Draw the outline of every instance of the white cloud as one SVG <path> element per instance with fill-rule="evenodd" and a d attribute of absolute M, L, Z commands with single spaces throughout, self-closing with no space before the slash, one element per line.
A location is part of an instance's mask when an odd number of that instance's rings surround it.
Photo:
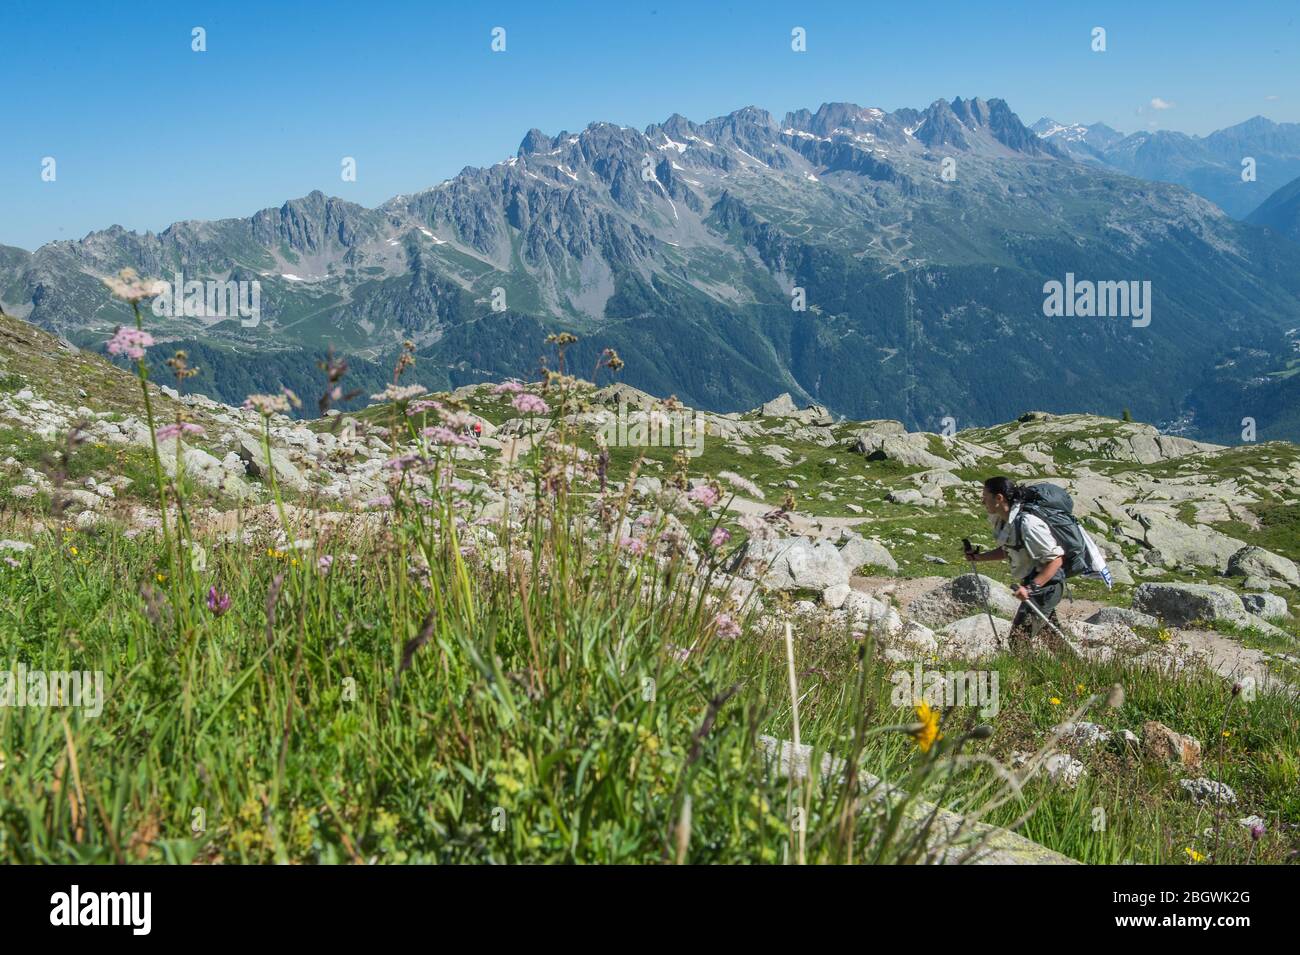
<path fill-rule="evenodd" d="M 1153 97 L 1150 102 L 1150 107 L 1157 110 L 1165 110 L 1174 108 L 1175 104 L 1158 97 Z"/>

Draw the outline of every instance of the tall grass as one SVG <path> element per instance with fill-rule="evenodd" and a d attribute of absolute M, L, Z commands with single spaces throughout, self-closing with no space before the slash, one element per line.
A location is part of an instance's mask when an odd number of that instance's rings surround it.
<path fill-rule="evenodd" d="M 11 669 L 104 671 L 108 691 L 101 716 L 55 707 L 0 708 L 0 860 L 26 862 L 302 862 L 895 863 L 979 855 L 983 836 L 970 827 L 945 831 L 922 798 L 955 803 L 967 818 L 1022 823 L 1044 799 L 1052 813 L 1038 831 L 1075 833 L 1086 799 L 1021 785 L 987 760 L 989 727 L 896 707 L 871 634 L 802 626 L 787 638 L 780 609 L 721 572 L 737 556 L 716 533 L 726 506 L 715 487 L 687 494 L 689 459 L 679 458 L 667 483 L 688 501 L 632 516 L 636 464 L 622 485 L 605 484 L 606 455 L 583 455 L 567 422 L 583 409 L 583 392 L 563 371 L 562 365 L 517 408 L 531 420 L 529 449 L 493 478 L 507 497 L 494 513 L 466 482 L 465 413 L 451 402 L 392 402 L 388 494 L 372 509 L 322 519 L 282 501 L 271 464 L 269 418 L 262 435 L 275 527 L 267 533 L 253 519 L 235 535 L 206 535 L 187 509 L 185 481 L 165 479 L 154 442 L 156 489 L 164 510 L 187 516 L 132 538 L 109 526 L 41 544 L 0 573 L 0 645 Z M 808 763 L 827 772 L 792 772 L 761 745 L 764 736 L 812 744 Z M 1132 842 L 1120 842 L 1107 855 L 1132 854 Z"/>
<path fill-rule="evenodd" d="M 726 590 L 720 564 L 732 556 L 712 538 L 723 506 L 706 493 L 688 525 L 659 510 L 648 521 L 630 521 L 631 482 L 590 495 L 575 492 L 575 477 L 599 464 L 581 458 L 564 421 L 581 400 L 572 379 L 554 372 L 530 405 L 540 441 L 500 479 L 515 495 L 498 517 L 468 522 L 481 504 L 457 477 L 460 411 L 437 405 L 441 427 L 420 428 L 430 413 L 395 401 L 391 425 L 411 449 L 391 461 L 390 505 L 323 530 L 294 522 L 267 467 L 280 532 L 252 543 L 209 538 L 180 523 L 206 556 L 201 565 L 183 559 L 174 521 L 133 540 L 109 530 L 81 536 L 79 547 L 40 548 L 0 579 L 6 605 L 0 623 L 11 668 L 104 671 L 109 686 L 102 716 L 52 707 L 0 708 L 0 857 L 13 861 L 442 862 L 892 862 L 924 859 L 935 850 L 928 823 L 912 804 L 937 768 L 966 741 L 959 733 L 920 753 L 906 734 L 919 728 L 878 710 L 888 686 L 866 639 L 804 644 L 758 627 L 752 595 Z M 784 772 L 759 746 L 760 735 L 788 736 L 797 705 L 803 738 L 838 753 L 837 770 L 825 776 Z M 891 760 L 907 768 L 901 800 L 864 797 L 862 768 Z M 185 491 L 156 467 L 160 502 L 185 515 Z"/>

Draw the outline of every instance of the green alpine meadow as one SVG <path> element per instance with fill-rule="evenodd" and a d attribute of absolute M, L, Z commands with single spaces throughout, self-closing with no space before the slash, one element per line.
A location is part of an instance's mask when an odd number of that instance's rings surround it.
<path fill-rule="evenodd" d="M 315 395 L 261 394 L 234 408 L 189 390 L 193 370 L 182 353 L 156 368 L 144 356 L 150 323 L 123 327 L 110 346 L 136 362 L 134 375 L 14 319 L 2 319 L 3 637 L 9 673 L 0 673 L 0 855 L 18 863 L 221 863 L 577 862 L 582 863 L 1277 863 L 1289 861 L 1297 813 L 1296 596 L 1298 449 L 1285 441 L 1231 449 L 1169 437 L 1119 418 L 1028 412 L 1009 424 L 946 435 L 908 432 L 899 421 L 844 421 L 782 395 L 747 413 L 707 414 L 626 386 L 624 360 L 611 351 L 579 376 L 570 335 L 551 339 L 542 377 L 428 392 L 409 350 L 368 409 L 353 416 L 328 406 L 349 384 L 343 362 L 323 362 Z M 1078 577 L 1056 617 L 1066 649 L 1042 640 L 1013 650 L 1007 631 L 1017 603 L 1002 572 L 976 576 L 957 542 L 989 539 L 979 482 L 986 472 L 1044 478 L 1070 487 L 1082 524 L 1104 547 L 1113 584 Z M 128 298 L 149 290 L 140 279 L 113 280 Z M 316 418 L 290 417 L 299 405 L 325 407 Z"/>
<path fill-rule="evenodd" d="M 947 945 L 1147 928 L 1243 929 L 1293 925 L 1280 869 L 1300 864 L 1300 23 L 1284 0 L 1046 3 L 589 4 L 200 0 L 0 4 L 6 94 L 0 101 L 0 873 L 6 939 L 77 928 L 79 940 L 373 948 L 447 927 L 534 949 L 561 921 L 600 939 L 673 927 L 686 909 L 731 943 L 827 913 L 918 926 Z M 864 867 L 840 883 L 810 883 L 807 867 Z M 759 900 L 733 919 L 720 894 Z"/>

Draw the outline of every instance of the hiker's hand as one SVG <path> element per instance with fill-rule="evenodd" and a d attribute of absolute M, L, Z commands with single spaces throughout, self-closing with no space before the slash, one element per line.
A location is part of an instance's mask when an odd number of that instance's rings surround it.
<path fill-rule="evenodd" d="M 1030 592 L 1028 588 L 1022 584 L 1014 590 L 1013 594 L 1016 599 L 1023 602 L 1030 598 Z"/>

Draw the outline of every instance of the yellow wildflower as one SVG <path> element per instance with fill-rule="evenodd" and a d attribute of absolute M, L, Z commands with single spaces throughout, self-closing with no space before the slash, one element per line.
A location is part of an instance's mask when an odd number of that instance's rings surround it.
<path fill-rule="evenodd" d="M 942 738 L 943 734 L 939 730 L 939 712 L 923 700 L 916 700 L 915 705 L 915 713 L 920 726 L 912 735 L 918 746 L 923 753 L 928 753 L 933 744 Z"/>

